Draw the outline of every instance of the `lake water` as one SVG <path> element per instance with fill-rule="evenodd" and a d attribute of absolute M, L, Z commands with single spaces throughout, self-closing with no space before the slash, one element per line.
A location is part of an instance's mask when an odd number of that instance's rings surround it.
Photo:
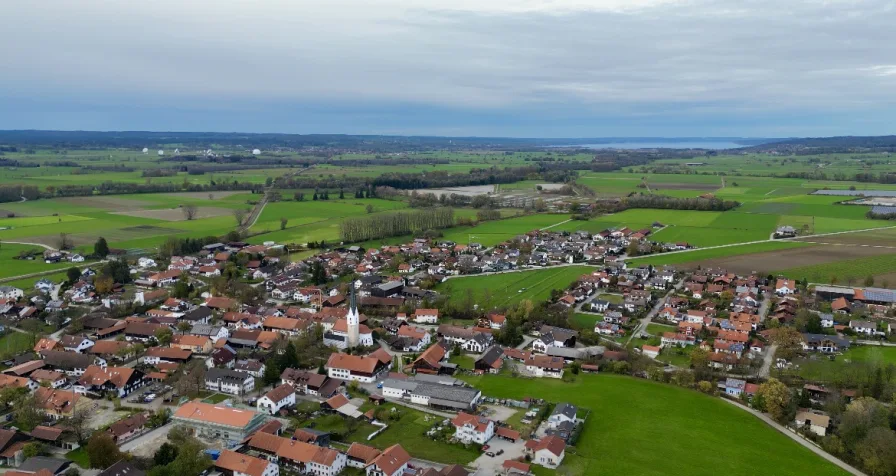
<path fill-rule="evenodd" d="M 668 142 L 622 142 L 595 144 L 582 144 L 556 147 L 576 147 L 598 149 L 648 149 L 659 148 L 682 149 L 713 149 L 717 150 L 738 148 L 748 146 L 745 144 L 739 144 L 734 142 L 720 141 Z"/>

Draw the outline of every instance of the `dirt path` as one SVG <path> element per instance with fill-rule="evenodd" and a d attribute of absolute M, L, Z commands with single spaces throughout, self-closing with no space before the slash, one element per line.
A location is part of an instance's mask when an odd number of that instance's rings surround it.
<path fill-rule="evenodd" d="M 48 245 L 42 243 L 28 242 L 22 242 L 14 241 L 2 240 L 2 243 L 15 244 L 34 246 L 45 248 L 45 249 L 55 251 L 56 249 Z"/>
<path fill-rule="evenodd" d="M 572 219 L 568 219 L 558 223 L 542 228 L 539 230 L 543 231 L 556 227 L 569 222 L 573 220 Z"/>

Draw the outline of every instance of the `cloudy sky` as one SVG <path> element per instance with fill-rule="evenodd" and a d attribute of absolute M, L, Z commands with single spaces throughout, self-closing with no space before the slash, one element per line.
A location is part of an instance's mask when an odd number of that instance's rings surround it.
<path fill-rule="evenodd" d="M 0 129 L 54 129 L 409 134 L 552 137 L 661 136 L 785 136 L 866 135 L 896 133 L 896 3 L 892 0 L 326 0 L 238 1 L 234 0 L 72 1 L 0 1 L 3 23 L 0 86 Z"/>

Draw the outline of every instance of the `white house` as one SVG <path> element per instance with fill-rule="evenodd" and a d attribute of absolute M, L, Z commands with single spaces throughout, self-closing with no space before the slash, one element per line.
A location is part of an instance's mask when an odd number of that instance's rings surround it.
<path fill-rule="evenodd" d="M 808 411 L 800 411 L 796 414 L 794 422 L 797 427 L 807 428 L 812 432 L 820 436 L 825 436 L 830 423 L 830 416 L 819 414 Z"/>
<path fill-rule="evenodd" d="M 268 413 L 274 415 L 284 408 L 288 408 L 294 406 L 296 401 L 294 388 L 288 384 L 281 384 L 257 400 L 257 407 L 259 411 Z"/>
<path fill-rule="evenodd" d="M 849 322 L 849 327 L 858 334 L 862 334 L 870 336 L 876 333 L 877 329 L 876 323 L 869 321 L 857 320 L 853 320 Z"/>
<path fill-rule="evenodd" d="M 372 383 L 386 367 L 380 365 L 380 360 L 376 358 L 338 353 L 332 353 L 326 365 L 327 375 L 331 378 L 353 381 L 357 381 L 361 383 Z"/>
<path fill-rule="evenodd" d="M 15 300 L 21 299 L 24 295 L 23 290 L 15 287 L 9 286 L 0 286 L 0 299 Z"/>
<path fill-rule="evenodd" d="M 367 466 L 365 471 L 367 476 L 401 476 L 408 468 L 411 458 L 409 454 L 398 443 L 383 451 L 371 464 Z"/>
<path fill-rule="evenodd" d="M 140 257 L 137 261 L 137 267 L 144 269 L 150 268 L 154 268 L 158 265 L 154 259 L 146 257 Z"/>
<path fill-rule="evenodd" d="M 834 326 L 835 325 L 835 321 L 832 314 L 826 314 L 826 313 L 820 315 L 821 326 L 824 328 L 830 328 Z"/>
<path fill-rule="evenodd" d="M 777 279 L 775 287 L 775 292 L 779 295 L 783 296 L 792 294 L 796 292 L 796 286 L 795 281 L 786 279 Z"/>
<path fill-rule="evenodd" d="M 526 452 L 531 458 L 531 462 L 548 468 L 555 468 L 560 465 L 565 455 L 565 448 L 566 444 L 561 438 L 551 435 L 540 439 L 531 439 L 526 442 L 525 447 Z"/>
<path fill-rule="evenodd" d="M 414 315 L 414 321 L 418 323 L 430 324 L 434 324 L 438 323 L 439 313 L 438 309 L 416 309 Z"/>
<path fill-rule="evenodd" d="M 69 257 L 70 261 L 74 263 L 83 262 L 85 261 L 85 259 L 82 255 L 78 254 L 73 254 Z"/>
<path fill-rule="evenodd" d="M 526 370 L 535 377 L 562 378 L 563 373 L 564 359 L 560 357 L 554 357 L 543 355 L 531 355 L 525 362 Z"/>
<path fill-rule="evenodd" d="M 68 351 L 82 353 L 86 350 L 94 346 L 94 341 L 91 340 L 83 336 L 67 335 L 61 337 L 59 343 Z"/>
<path fill-rule="evenodd" d="M 575 424 L 577 421 L 577 407 L 568 403 L 558 403 L 555 407 L 548 419 L 548 423 L 552 428 L 556 428 L 564 423 L 570 423 Z"/>
<path fill-rule="evenodd" d="M 255 385 L 255 378 L 248 373 L 227 369 L 211 368 L 207 370 L 205 381 L 205 386 L 207 390 L 211 390 L 232 395 L 242 395 L 247 394 L 253 390 Z"/>
<path fill-rule="evenodd" d="M 452 423 L 456 430 L 454 438 L 466 444 L 469 443 L 486 444 L 494 435 L 495 431 L 495 425 L 493 421 L 484 417 L 473 415 L 463 412 L 459 412 L 456 417 L 452 419 Z"/>

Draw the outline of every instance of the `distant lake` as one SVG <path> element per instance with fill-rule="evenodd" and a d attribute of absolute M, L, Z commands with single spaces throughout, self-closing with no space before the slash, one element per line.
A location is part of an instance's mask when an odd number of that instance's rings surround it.
<path fill-rule="evenodd" d="M 672 142 L 623 142 L 592 144 L 582 144 L 559 146 L 554 147 L 574 147 L 598 149 L 648 149 L 659 148 L 682 149 L 731 149 L 749 146 L 745 144 L 740 144 L 733 142 L 719 141 L 682 142 L 674 141 Z"/>

